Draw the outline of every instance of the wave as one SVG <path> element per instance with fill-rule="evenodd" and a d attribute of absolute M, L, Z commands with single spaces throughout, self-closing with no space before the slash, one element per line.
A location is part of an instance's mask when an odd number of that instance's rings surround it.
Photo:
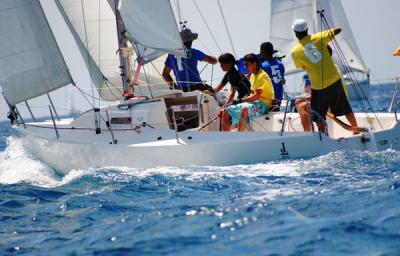
<path fill-rule="evenodd" d="M 391 150 L 379 152 L 352 151 L 348 150 L 333 152 L 323 156 L 307 159 L 294 159 L 247 165 L 240 165 L 220 167 L 212 166 L 163 167 L 149 168 L 137 168 L 117 167 L 113 166 L 83 170 L 71 170 L 66 176 L 60 176 L 54 169 L 37 159 L 23 148 L 22 138 L 12 136 L 6 138 L 7 146 L 4 151 L 0 152 L 0 184 L 28 183 L 40 187 L 56 187 L 68 184 L 83 177 L 93 177 L 107 181 L 124 182 L 134 177 L 140 179 L 156 175 L 162 175 L 172 177 L 182 177 L 188 180 L 194 180 L 206 177 L 225 177 L 229 178 L 236 177 L 256 178 L 261 177 L 303 177 L 308 178 L 330 176 L 336 176 L 343 180 L 354 179 L 358 176 L 368 175 L 390 171 L 397 167 L 400 162 L 400 152 Z"/>

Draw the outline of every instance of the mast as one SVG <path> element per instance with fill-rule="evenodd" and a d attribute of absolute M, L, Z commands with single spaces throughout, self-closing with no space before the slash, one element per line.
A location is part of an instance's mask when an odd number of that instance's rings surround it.
<path fill-rule="evenodd" d="M 125 57 L 122 49 L 126 49 L 128 45 L 127 43 L 127 39 L 125 35 L 126 31 L 124 28 L 124 25 L 122 20 L 120 14 L 118 7 L 119 3 L 119 0 L 115 0 L 114 3 L 114 8 L 116 20 L 117 34 L 118 40 L 118 44 L 119 50 L 118 48 L 120 62 L 120 66 L 119 66 L 121 78 L 122 79 L 123 91 L 124 93 L 129 92 L 129 86 L 130 70 L 129 57 L 125 55 Z"/>

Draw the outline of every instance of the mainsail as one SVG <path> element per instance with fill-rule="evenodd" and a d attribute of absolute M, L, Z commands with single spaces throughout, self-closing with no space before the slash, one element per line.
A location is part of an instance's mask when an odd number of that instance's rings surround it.
<path fill-rule="evenodd" d="M 324 10 L 324 14 L 329 26 L 342 28 L 342 33 L 337 36 L 336 39 L 352 70 L 366 72 L 366 68 L 362 60 L 361 55 L 357 47 L 343 8 L 341 4 L 340 0 L 271 0 L 271 20 L 270 41 L 282 52 L 289 55 L 292 48 L 298 41 L 291 28 L 291 24 L 295 19 L 300 18 L 304 19 L 308 22 L 309 28 L 309 33 L 315 33 L 321 30 L 321 19 L 317 11 Z M 295 68 L 292 58 L 289 56 L 284 60 L 287 75 L 303 71 Z M 333 56 L 335 63 L 340 64 L 337 54 Z M 322 30 L 327 29 L 323 23 Z M 342 66 L 339 67 L 343 70 Z"/>
<path fill-rule="evenodd" d="M 0 84 L 10 104 L 13 105 L 24 101 L 47 93 L 71 83 L 72 79 L 67 67 L 56 42 L 46 19 L 39 1 L 35 0 L 2 0 L 0 3 L 0 32 L 2 36 L 2 40 L 0 40 Z"/>

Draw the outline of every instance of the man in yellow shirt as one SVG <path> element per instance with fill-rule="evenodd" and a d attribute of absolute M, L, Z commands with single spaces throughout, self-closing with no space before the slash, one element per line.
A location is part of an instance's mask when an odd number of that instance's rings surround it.
<path fill-rule="evenodd" d="M 328 50 L 327 45 L 333 38 L 333 37 L 341 32 L 340 28 L 332 29 L 309 35 L 307 23 L 304 19 L 296 19 L 292 27 L 299 41 L 292 50 L 291 53 L 294 63 L 297 68 L 303 68 L 307 73 L 311 82 L 311 109 L 324 119 L 329 108 L 335 116 L 340 116 L 345 115 L 353 128 L 353 133 L 359 133 L 356 120 L 343 88 L 340 76 Z M 313 121 L 317 122 L 319 130 L 326 133 L 326 127 L 325 123 L 313 114 Z"/>
<path fill-rule="evenodd" d="M 245 67 L 249 73 L 251 73 L 250 81 L 251 85 L 251 94 L 241 99 L 236 99 L 232 101 L 233 105 L 227 107 L 227 111 L 224 111 L 223 118 L 223 124 L 222 131 L 230 131 L 231 125 L 239 124 L 238 131 L 244 131 L 251 124 L 253 116 L 258 116 L 267 113 L 272 107 L 272 101 L 274 98 L 274 93 L 271 81 L 267 73 L 260 68 L 260 60 L 253 52 L 244 56 L 244 61 Z"/>

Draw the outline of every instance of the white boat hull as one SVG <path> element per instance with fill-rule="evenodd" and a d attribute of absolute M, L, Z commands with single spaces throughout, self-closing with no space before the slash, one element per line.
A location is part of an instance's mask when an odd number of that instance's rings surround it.
<path fill-rule="evenodd" d="M 329 137 L 318 132 L 303 132 L 298 113 L 272 113 L 256 118 L 253 125 L 255 131 L 241 132 L 219 132 L 217 122 L 212 123 L 203 131 L 198 130 L 214 118 L 216 103 L 202 94 L 190 93 L 185 96 L 147 101 L 133 105 L 131 109 L 125 109 L 126 105 L 116 105 L 101 109 L 101 115 L 109 114 L 112 125 L 112 133 L 107 128 L 104 121 L 100 122 L 101 134 L 95 133 L 93 112 L 89 111 L 74 119 L 55 121 L 59 137 L 57 138 L 52 120 L 48 121 L 15 126 L 15 128 L 23 137 L 24 146 L 38 158 L 59 172 L 64 174 L 74 169 L 83 169 L 105 167 L 117 167 L 146 168 L 166 166 L 224 166 L 242 164 L 248 164 L 292 158 L 305 158 L 318 156 L 341 149 L 350 149 L 376 151 L 391 149 L 400 150 L 400 124 L 396 120 L 395 115 L 387 113 L 372 114 L 356 113 L 357 123 L 362 127 L 371 127 L 372 131 L 357 135 L 353 135 L 328 119 L 328 129 Z M 176 120 L 186 119 L 182 123 L 185 131 L 175 132 L 174 125 L 181 126 L 171 122 L 167 109 L 176 109 Z M 185 125 L 192 125 L 188 129 Z"/>
<path fill-rule="evenodd" d="M 61 138 L 68 136 L 61 131 L 60 139 L 54 139 L 54 131 L 48 130 L 50 137 L 38 136 L 27 129 L 18 126 L 17 130 L 25 136 L 24 144 L 35 156 L 52 167 L 57 171 L 64 174 L 74 169 L 85 169 L 111 166 L 116 167 L 144 168 L 166 166 L 190 166 L 194 165 L 207 166 L 221 166 L 257 163 L 292 158 L 305 158 L 318 156 L 341 149 L 354 149 L 375 151 L 389 149 L 389 148 L 399 150 L 400 125 L 396 124 L 392 129 L 377 133 L 367 142 L 362 142 L 362 135 L 355 136 L 350 138 L 332 139 L 323 134 L 298 132 L 284 132 L 282 136 L 276 132 L 247 132 L 243 133 L 229 132 L 194 132 L 186 131 L 179 133 L 179 144 L 176 139 L 174 132 L 167 131 L 163 133 L 150 131 L 149 136 L 154 138 L 152 142 L 136 143 L 129 144 L 129 141 L 135 141 L 135 134 L 130 131 L 120 132 L 114 135 L 119 138 L 125 138 L 126 142 L 121 142 L 117 144 L 109 144 L 109 134 L 94 135 L 92 131 L 80 136 L 87 138 L 83 141 L 75 140 L 66 140 Z M 88 143 L 87 139 L 93 137 L 92 143 Z M 368 138 L 369 134 L 365 134 L 363 139 Z M 156 139 L 161 136 L 161 140 Z"/>

